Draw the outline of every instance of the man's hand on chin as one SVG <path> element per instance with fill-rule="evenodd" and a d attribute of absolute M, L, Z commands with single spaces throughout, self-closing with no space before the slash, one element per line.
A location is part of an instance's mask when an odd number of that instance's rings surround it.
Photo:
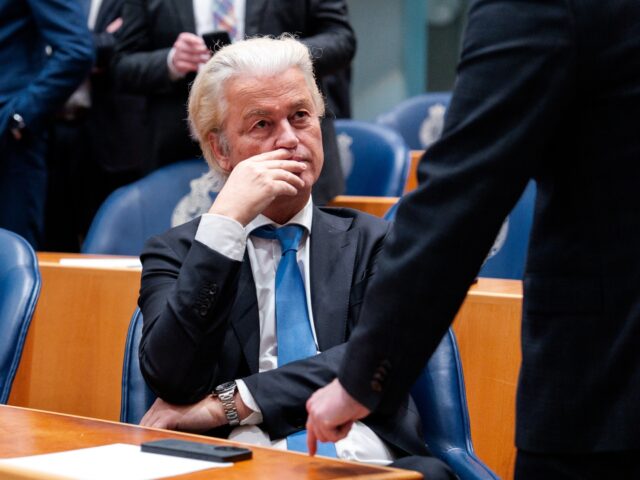
<path fill-rule="evenodd" d="M 228 423 L 222 404 L 219 399 L 209 395 L 197 403 L 189 405 L 175 405 L 158 398 L 141 419 L 140 425 L 149 427 L 190 432 L 204 432 Z M 251 412 L 237 393 L 234 399 L 241 419 L 249 415 Z"/>
<path fill-rule="evenodd" d="M 290 160 L 291 152 L 286 149 L 278 149 L 257 155 L 240 162 L 234 166 L 224 186 L 217 196 L 209 212 L 226 216 L 234 219 L 244 226 L 265 210 L 277 196 L 294 196 L 305 187 L 305 182 L 299 176 L 307 167 L 306 163 Z"/>
<path fill-rule="evenodd" d="M 365 417 L 371 412 L 346 392 L 336 378 L 331 383 L 315 392 L 309 399 L 306 404 L 308 419 L 306 424 L 308 448 L 310 455 L 316 455 L 316 442 L 335 442 L 343 438 L 347 435 L 355 421 Z"/>

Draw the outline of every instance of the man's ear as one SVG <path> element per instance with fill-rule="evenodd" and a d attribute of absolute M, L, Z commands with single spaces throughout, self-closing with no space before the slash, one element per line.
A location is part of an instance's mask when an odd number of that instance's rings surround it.
<path fill-rule="evenodd" d="M 232 167 L 230 157 L 229 147 L 224 134 L 217 132 L 210 132 L 207 139 L 214 155 L 216 161 L 221 169 L 227 174 L 231 173 Z"/>

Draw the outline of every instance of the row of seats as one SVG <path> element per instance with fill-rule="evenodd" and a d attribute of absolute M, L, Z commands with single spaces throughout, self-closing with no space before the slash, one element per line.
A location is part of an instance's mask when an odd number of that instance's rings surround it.
<path fill-rule="evenodd" d="M 365 196 L 400 197 L 404 191 L 410 169 L 410 149 L 425 149 L 440 135 L 449 98 L 449 93 L 423 94 L 403 102 L 391 111 L 379 117 L 376 123 L 348 120 L 336 120 L 336 128 L 342 163 L 346 181 L 346 195 Z M 208 169 L 202 158 L 173 164 L 158 170 L 148 176 L 113 193 L 99 210 L 92 224 L 82 248 L 82 253 L 139 255 L 147 237 L 170 229 L 173 210 L 189 192 L 192 181 L 202 176 Z M 531 182 L 506 221 L 479 274 L 484 277 L 522 279 L 535 199 L 535 184 Z"/>
<path fill-rule="evenodd" d="M 455 338 L 451 330 L 447 333 L 411 391 L 422 416 L 426 442 L 432 452 L 450 465 L 462 480 L 490 480 L 498 478 L 473 454 L 463 376 Z M 35 254 L 28 243 L 16 234 L 0 229 L 0 329 L 2 336 L 0 347 L 0 403 L 6 403 L 20 358 L 40 289 L 40 277 Z M 121 421 L 137 424 L 154 399 L 141 374 L 137 352 L 141 336 L 142 318 L 141 312 L 137 309 L 132 318 L 127 336 L 123 366 L 121 408 Z"/>

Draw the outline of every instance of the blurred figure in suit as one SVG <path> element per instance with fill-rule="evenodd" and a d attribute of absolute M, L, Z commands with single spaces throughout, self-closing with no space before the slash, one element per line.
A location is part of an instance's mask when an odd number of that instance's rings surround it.
<path fill-rule="evenodd" d="M 42 242 L 46 188 L 46 126 L 49 114 L 59 107 L 85 76 L 93 60 L 92 46 L 80 4 L 75 0 L 0 0 L 0 100 L 0 226 L 24 236 L 37 250 Z"/>
<path fill-rule="evenodd" d="M 115 189 L 139 178 L 146 145 L 145 130 L 143 123 L 144 97 L 116 93 L 108 71 L 117 36 L 122 24 L 121 11 L 124 0 L 91 0 L 87 14 L 87 24 L 92 33 L 96 59 L 91 73 L 57 113 L 51 128 L 47 158 L 49 177 L 45 224 L 45 249 L 55 251 L 78 251 L 92 219 L 103 200 Z"/>
<path fill-rule="evenodd" d="M 209 59 L 210 53 L 200 36 L 210 31 L 228 31 L 232 40 L 258 35 L 278 35 L 285 32 L 294 33 L 313 51 L 315 72 L 321 87 L 323 77 L 348 67 L 355 53 L 355 36 L 348 21 L 346 1 L 342 0 L 307 0 L 298 2 L 255 0 L 220 1 L 216 0 L 132 0 L 125 4 L 123 12 L 124 25 L 114 60 L 114 75 L 122 91 L 147 94 L 150 142 L 149 170 L 176 161 L 200 155 L 198 145 L 191 139 L 186 122 L 186 103 L 190 83 L 199 67 Z M 314 189 L 314 202 L 323 204 L 343 191 L 344 183 L 331 114 L 322 121 L 325 161 L 322 174 Z"/>
<path fill-rule="evenodd" d="M 536 205 L 523 284 L 522 359 L 517 399 L 516 444 L 518 451 L 515 476 L 519 479 L 565 479 L 640 478 L 637 458 L 640 451 L 640 295 L 638 287 L 640 279 L 640 138 L 637 123 L 640 113 L 640 3 L 636 0 L 478 0 L 472 1 L 456 82 L 441 138 L 431 146 L 419 167 L 420 187 L 403 200 L 363 306 L 362 322 L 353 334 L 337 380 L 308 400 L 309 429 L 324 440 L 340 438 L 350 421 L 391 407 L 410 387 L 454 317 L 501 224 L 532 178 L 537 182 Z"/>

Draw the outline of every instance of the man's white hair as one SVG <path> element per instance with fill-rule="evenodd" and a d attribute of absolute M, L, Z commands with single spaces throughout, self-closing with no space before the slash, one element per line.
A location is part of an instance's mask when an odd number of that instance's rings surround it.
<path fill-rule="evenodd" d="M 303 74 L 319 116 L 324 115 L 324 102 L 315 80 L 312 61 L 308 48 L 290 35 L 285 34 L 277 38 L 269 37 L 258 37 L 238 42 L 221 48 L 200 70 L 191 88 L 188 105 L 189 119 L 192 133 L 199 142 L 205 158 L 212 168 L 220 170 L 208 138 L 210 133 L 219 135 L 223 146 L 227 142 L 223 131 L 227 110 L 227 103 L 230 99 L 225 98 L 226 83 L 235 78 L 260 77 L 270 77 L 281 74 L 292 68 L 298 68 Z"/>

